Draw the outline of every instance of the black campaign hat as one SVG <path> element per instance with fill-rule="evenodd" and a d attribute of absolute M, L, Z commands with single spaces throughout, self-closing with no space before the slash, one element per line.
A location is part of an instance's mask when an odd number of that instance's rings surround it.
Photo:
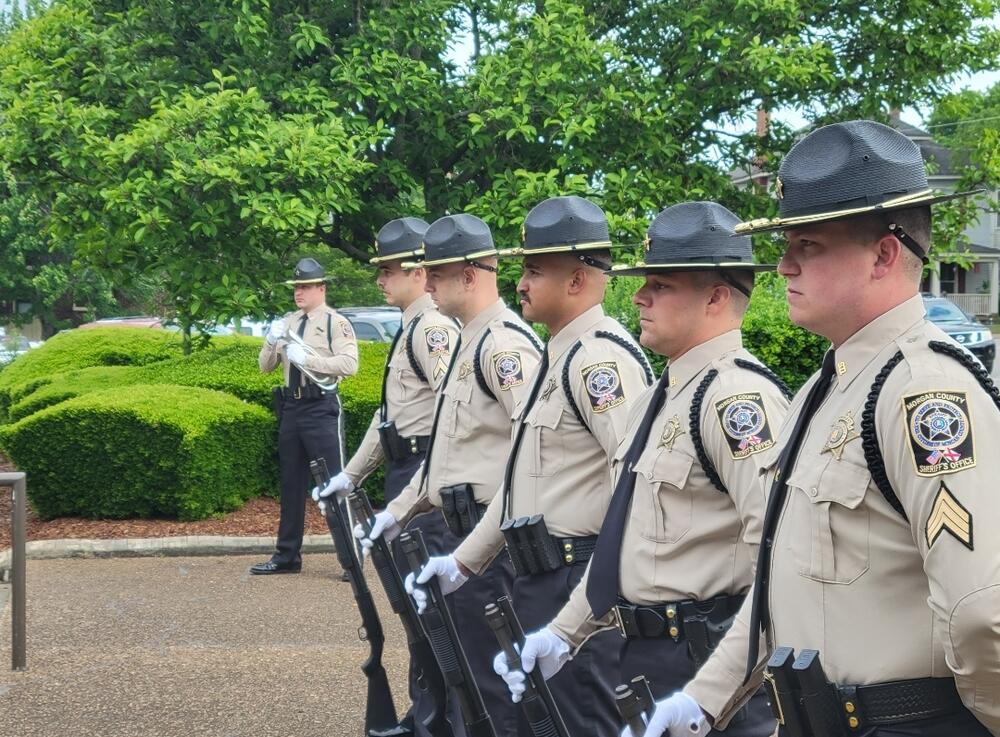
<path fill-rule="evenodd" d="M 314 258 L 303 258 L 296 265 L 293 275 L 293 279 L 286 281 L 285 284 L 290 286 L 323 283 L 327 281 L 325 270 Z"/>
<path fill-rule="evenodd" d="M 779 204 L 779 217 L 757 219 L 739 224 L 735 230 L 737 234 L 761 233 L 842 219 L 875 212 L 888 212 L 906 208 L 926 206 L 970 195 L 977 191 L 941 194 L 929 189 L 924 160 L 916 144 L 897 130 L 873 121 L 857 120 L 828 125 L 815 130 L 795 145 L 784 158 L 775 181 L 775 191 Z"/>
<path fill-rule="evenodd" d="M 488 225 L 478 217 L 467 214 L 443 216 L 430 225 L 425 232 L 421 252 L 422 261 L 414 262 L 403 262 L 402 267 L 407 268 L 415 266 L 432 266 L 465 261 L 473 263 L 476 259 L 498 255 Z"/>
<path fill-rule="evenodd" d="M 420 254 L 424 235 L 429 226 L 427 222 L 422 219 L 414 217 L 404 217 L 389 221 L 381 228 L 376 236 L 375 244 L 377 255 L 370 259 L 370 263 L 376 265 L 386 261 L 407 258 L 412 258 Z"/>
<path fill-rule="evenodd" d="M 501 251 L 501 256 L 521 257 L 532 254 L 557 253 L 611 248 L 607 218 L 600 207 L 586 199 L 578 196 L 559 196 L 545 200 L 534 207 L 526 216 L 522 230 L 522 246 Z"/>
<path fill-rule="evenodd" d="M 648 229 L 645 258 L 634 265 L 622 264 L 613 266 L 610 273 L 630 276 L 643 275 L 653 272 L 703 271 L 708 270 L 764 271 L 776 269 L 775 265 L 757 264 L 753 262 L 750 236 L 733 236 L 733 230 L 740 218 L 721 205 L 713 202 L 686 202 L 666 208 L 655 217 Z"/>

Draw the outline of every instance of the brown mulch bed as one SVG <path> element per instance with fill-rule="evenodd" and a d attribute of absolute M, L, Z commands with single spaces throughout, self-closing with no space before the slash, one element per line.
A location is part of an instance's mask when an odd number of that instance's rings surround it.
<path fill-rule="evenodd" d="M 162 519 L 105 520 L 68 517 L 45 520 L 37 518 L 29 507 L 26 514 L 26 540 L 72 538 L 89 538 L 110 539 L 132 537 L 165 537 L 197 535 L 255 536 L 276 534 L 279 515 L 279 505 L 276 499 L 261 497 L 249 501 L 241 509 L 221 517 L 192 522 Z M 0 486 L 0 550 L 10 547 L 12 502 L 10 488 Z M 308 502 L 306 517 L 306 534 L 325 534 L 329 531 L 315 504 Z M 0 454 L 0 471 L 10 471 L 14 468 Z"/>

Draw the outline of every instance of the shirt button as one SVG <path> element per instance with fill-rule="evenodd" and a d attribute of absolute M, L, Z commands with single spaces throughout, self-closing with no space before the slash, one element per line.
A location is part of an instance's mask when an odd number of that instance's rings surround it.
<path fill-rule="evenodd" d="M 808 494 L 812 497 L 813 497 L 817 496 L 818 492 L 818 488 L 816 487 L 810 487 L 808 490 Z"/>

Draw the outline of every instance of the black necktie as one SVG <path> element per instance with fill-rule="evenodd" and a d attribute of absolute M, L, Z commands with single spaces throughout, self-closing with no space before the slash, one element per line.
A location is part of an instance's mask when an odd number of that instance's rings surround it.
<path fill-rule="evenodd" d="M 387 419 L 387 382 L 390 370 L 390 364 L 403 331 L 403 326 L 401 324 L 392 341 L 387 356 L 384 369 L 381 391 L 380 414 L 380 421 L 384 423 Z"/>
<path fill-rule="evenodd" d="M 602 524 L 590 565 L 586 593 L 592 611 L 596 617 L 601 617 L 615 605 L 619 592 L 620 568 L 620 552 L 630 504 L 635 487 L 636 477 L 634 466 L 645 449 L 654 421 L 664 404 L 669 383 L 669 368 L 665 368 L 656 386 L 632 443 L 622 461 L 622 470 L 617 482 L 613 496 Z"/>
<path fill-rule="evenodd" d="M 299 368 L 296 364 L 289 362 L 289 387 L 293 388 L 298 388 L 301 383 L 301 372 Z M 307 315 L 303 315 L 300 320 L 299 329 L 298 327 L 297 333 L 299 337 L 303 337 L 304 335 L 308 317 Z"/>
<path fill-rule="evenodd" d="M 428 442 L 428 446 L 424 458 L 423 465 L 423 469 L 418 489 L 423 488 L 429 472 L 431 456 L 437 434 L 438 423 L 443 402 L 445 396 L 444 392 L 454 368 L 458 361 L 459 354 L 461 349 L 461 333 L 459 333 L 448 368 L 443 379 L 439 389 L 431 431 Z"/>
<path fill-rule="evenodd" d="M 763 523 L 763 532 L 757 560 L 754 583 L 750 625 L 750 639 L 744 683 L 748 681 L 757 663 L 759 651 L 759 637 L 770 625 L 767 591 L 770 581 L 770 561 L 777 524 L 787 496 L 787 479 L 795 464 L 801 444 L 811 419 L 819 408 L 828 392 L 835 372 L 834 350 L 830 349 L 825 355 L 820 374 L 803 404 L 800 413 L 777 462 L 777 469 L 773 478 Z"/>
<path fill-rule="evenodd" d="M 536 402 L 541 384 L 543 383 L 549 367 L 549 353 L 547 343 L 543 348 L 540 362 L 536 370 L 536 378 L 518 420 L 518 424 L 509 454 L 505 470 L 502 491 L 502 507 L 505 516 L 510 516 L 511 477 L 515 466 L 518 453 L 526 426 L 526 416 Z"/>

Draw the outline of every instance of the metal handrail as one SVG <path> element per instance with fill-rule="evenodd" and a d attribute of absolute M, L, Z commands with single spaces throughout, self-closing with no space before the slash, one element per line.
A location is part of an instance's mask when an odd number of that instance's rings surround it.
<path fill-rule="evenodd" d="M 26 474 L 22 472 L 0 472 L 0 486 L 12 486 L 12 550 L 11 571 L 12 593 L 12 671 L 26 671 L 26 625 L 25 584 L 26 569 L 25 560 L 26 524 Z"/>

